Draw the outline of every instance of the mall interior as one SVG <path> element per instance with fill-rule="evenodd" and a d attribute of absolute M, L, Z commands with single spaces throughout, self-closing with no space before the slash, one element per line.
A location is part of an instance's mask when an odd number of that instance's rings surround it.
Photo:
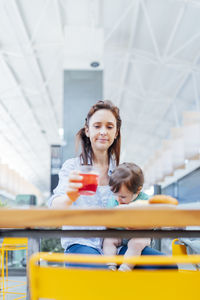
<path fill-rule="evenodd" d="M 132 300 L 132 292 L 142 299 L 169 299 L 198 298 L 198 289 L 200 261 L 200 139 L 200 0 L 8 0 L 0 0 L 0 276 L 0 300 L 25 299 L 95 299 L 118 299 L 124 296 Z M 99 215 L 88 211 L 86 204 L 80 205 L 79 220 L 74 209 L 56 207 L 54 216 L 51 200 L 59 181 L 59 173 L 65 161 L 78 156 L 75 137 L 80 128 L 84 128 L 88 111 L 99 100 L 109 100 L 119 108 L 121 119 L 121 142 L 120 163 L 129 162 L 136 164 L 142 169 L 144 176 L 143 192 L 150 198 L 157 194 L 162 194 L 177 200 L 178 205 L 165 203 L 153 206 L 140 204 L 127 209 L 110 210 L 106 218 L 105 206 L 100 207 Z M 154 272 L 134 269 L 130 272 L 113 272 L 106 270 L 70 268 L 70 264 L 81 262 L 81 258 L 66 261 L 66 250 L 60 240 L 63 225 L 68 225 L 76 231 L 68 233 L 71 239 L 78 236 L 76 228 L 86 230 L 81 240 L 88 238 L 87 225 L 93 230 L 98 226 L 108 228 L 107 237 L 116 237 L 117 228 L 122 228 L 120 237 L 124 239 L 137 238 L 141 229 L 142 238 L 150 238 L 151 247 L 164 254 L 163 261 L 147 260 L 142 263 L 178 266 L 174 270 L 161 270 Z M 43 284 L 42 273 L 46 278 L 46 288 L 39 288 Z M 106 238 L 102 230 L 96 238 Z M 36 268 L 44 270 L 36 277 Z M 113 264 L 123 263 L 112 257 Z M 33 269 L 29 261 L 33 254 Z M 142 292 L 143 284 L 148 287 Z M 53 293 L 53 285 L 58 292 Z M 37 252 L 44 252 L 42 257 Z M 137 259 L 144 257 L 137 254 Z M 112 289 L 112 282 L 117 287 Z M 109 264 L 102 260 L 101 264 Z M 101 291 L 98 296 L 96 289 Z M 90 254 L 89 261 L 93 262 Z"/>

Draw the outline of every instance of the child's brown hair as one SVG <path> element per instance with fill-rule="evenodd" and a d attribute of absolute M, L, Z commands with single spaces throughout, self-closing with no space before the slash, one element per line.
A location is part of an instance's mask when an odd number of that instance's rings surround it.
<path fill-rule="evenodd" d="M 110 177 L 109 184 L 113 193 L 117 193 L 120 189 L 123 183 L 127 188 L 128 190 L 134 194 L 138 192 L 138 189 L 142 187 L 144 183 L 144 177 L 142 169 L 137 165 L 133 163 L 122 163 L 116 168 Z"/>

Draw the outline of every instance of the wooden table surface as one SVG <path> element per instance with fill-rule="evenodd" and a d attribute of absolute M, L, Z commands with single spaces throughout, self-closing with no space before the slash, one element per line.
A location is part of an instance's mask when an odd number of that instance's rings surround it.
<path fill-rule="evenodd" d="M 24 228 L 47 227 L 59 227 L 63 225 L 82 226 L 90 226 L 123 227 L 144 228 L 163 227 L 168 226 L 173 227 L 196 226 L 200 226 L 200 209 L 181 209 L 177 206 L 172 206 L 153 205 L 149 206 L 143 206 L 132 208 L 124 209 L 64 209 L 60 210 L 56 209 L 41 208 L 19 209 L 10 209 L 0 208 L 0 228 Z"/>

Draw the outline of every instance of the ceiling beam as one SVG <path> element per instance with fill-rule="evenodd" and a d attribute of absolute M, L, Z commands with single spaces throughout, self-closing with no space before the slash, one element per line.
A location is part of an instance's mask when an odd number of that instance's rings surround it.
<path fill-rule="evenodd" d="M 177 97 L 184 85 L 191 75 L 192 74 L 192 70 L 188 70 L 188 72 L 184 74 L 183 75 L 182 79 L 176 89 L 173 96 L 171 97 L 171 101 L 170 101 L 168 110 L 166 111 L 165 109 L 165 111 L 161 117 L 161 122 L 165 119 L 166 115 L 168 115 L 171 109 L 175 104 Z M 194 59 L 192 65 L 195 66 L 199 60 L 200 58 L 200 53 L 198 53 L 198 54 Z M 159 121 L 155 123 L 155 128 L 154 126 L 153 132 L 156 132 L 156 129 L 160 127 L 160 119 Z"/>
<path fill-rule="evenodd" d="M 37 55 L 36 51 L 33 47 L 32 43 L 34 38 L 37 33 L 37 29 L 38 31 L 41 20 L 45 13 L 45 9 L 47 5 L 49 2 L 48 0 L 46 1 L 40 16 L 39 19 L 39 23 L 38 21 L 36 25 L 32 36 L 31 38 L 22 15 L 22 13 L 19 4 L 16 0 L 12 0 L 12 2 L 11 2 L 13 7 L 13 11 L 14 11 L 21 29 L 23 31 L 23 35 L 28 45 L 28 49 L 26 50 L 30 50 L 31 56 L 33 58 L 37 71 L 37 78 L 40 80 L 41 84 L 45 89 L 46 95 L 45 99 L 47 99 L 46 103 L 52 113 L 52 120 L 55 128 L 56 134 L 59 127 L 58 121 L 56 113 L 54 106 L 54 103 L 49 90 L 48 85 L 45 84 L 46 80 L 45 76 L 38 58 Z M 24 52 L 24 48 L 21 46 L 21 42 L 19 40 L 18 34 L 16 31 L 16 27 L 14 23 L 13 22 L 13 16 L 12 14 L 12 19 L 8 11 L 7 10 L 7 6 L 5 5 L 4 7 L 7 15 L 14 30 L 19 43 L 19 46 L 24 56 L 24 61 L 25 59 L 26 63 L 31 71 L 32 75 L 34 72 L 26 55 Z M 40 87 L 38 85 L 38 81 L 36 80 L 35 80 L 38 90 L 40 90 Z"/>
<path fill-rule="evenodd" d="M 63 12 L 61 8 L 61 4 L 59 0 L 54 0 L 54 3 L 57 17 L 58 23 L 62 37 L 63 37 L 63 41 L 64 39 L 64 34 L 65 36 L 64 30 L 65 24 L 65 20 Z"/>
<path fill-rule="evenodd" d="M 49 145 L 49 143 L 47 139 L 47 137 L 44 137 L 41 132 L 43 129 L 43 128 L 37 116 L 32 108 L 32 105 L 30 101 L 26 95 L 21 87 L 21 84 L 16 74 L 11 66 L 8 62 L 5 56 L 0 52 L 0 58 L 5 69 L 8 74 L 12 79 L 12 80 L 18 88 L 19 93 L 21 96 L 26 102 L 31 113 L 32 114 L 35 121 L 38 126 L 39 131 L 44 139 L 45 139 L 47 144 Z"/>
<path fill-rule="evenodd" d="M 139 12 L 140 1 L 138 0 L 135 3 L 135 9 L 132 8 L 133 12 L 131 25 L 130 28 L 129 38 L 126 56 L 125 55 L 125 60 L 124 62 L 120 79 L 120 81 L 119 94 L 117 91 L 118 99 L 118 104 L 119 106 L 121 102 L 123 97 L 124 86 L 127 78 L 128 69 L 130 64 L 129 62 L 131 55 L 130 53 L 133 46 L 133 42 L 135 37 L 136 28 Z M 114 96 L 113 97 L 114 99 Z"/>
<path fill-rule="evenodd" d="M 150 37 L 151 37 L 155 52 L 157 57 L 160 62 L 161 60 L 161 58 L 160 53 L 156 39 L 152 26 L 150 19 L 149 13 L 148 13 L 145 2 L 143 0 L 139 0 L 141 1 L 141 6 L 146 20 L 150 35 Z"/>
<path fill-rule="evenodd" d="M 173 29 L 168 40 L 165 48 L 164 51 L 163 55 L 164 59 L 165 60 L 171 45 L 175 37 L 175 35 L 177 31 L 178 27 L 179 27 L 184 15 L 186 10 L 186 5 L 189 3 L 184 2 L 182 7 L 180 8 L 175 24 Z"/>
<path fill-rule="evenodd" d="M 21 95 L 21 99 L 25 99 L 28 105 L 29 106 L 27 106 L 32 114 L 34 119 L 35 119 L 37 126 L 38 124 L 39 131 L 41 135 L 42 140 L 44 139 L 44 135 L 42 135 L 41 131 L 41 127 L 39 122 L 36 117 L 33 110 L 31 108 L 31 104 L 30 104 L 28 99 L 24 93 L 20 86 L 20 83 L 13 72 L 12 69 L 6 61 L 4 57 L 0 52 L 0 58 L 5 69 L 9 76 L 16 85 L 18 88 L 19 94 Z M 0 103 L 5 112 L 9 117 L 9 118 L 14 125 L 15 123 L 16 128 L 20 131 L 24 139 L 27 143 L 28 147 L 27 151 L 28 151 L 35 157 L 35 161 L 39 163 L 41 167 L 42 165 L 45 170 L 47 166 L 43 164 L 44 163 L 40 161 L 40 157 L 37 155 L 35 150 L 32 149 L 34 149 L 33 142 L 31 139 L 24 130 L 18 123 L 14 117 L 13 118 L 5 105 L 4 105 L 2 101 L 0 101 Z M 46 144 L 49 150 L 49 144 L 47 140 L 46 139 Z M 33 171 L 37 174 L 37 178 L 39 176 L 36 171 Z M 37 170 L 37 165 L 35 165 L 35 166 Z M 13 148 L 15 149 L 14 145 Z M 44 180 L 42 179 L 41 179 L 42 181 Z M 21 155 L 22 157 L 22 152 Z"/>
<path fill-rule="evenodd" d="M 144 97 L 142 95 L 136 94 L 135 94 L 134 90 L 131 89 L 124 85 L 123 87 L 123 91 L 131 95 L 131 96 L 136 98 L 140 100 L 144 100 Z M 110 86 L 114 87 L 115 90 L 118 89 L 118 85 L 114 82 L 110 82 L 109 80 L 108 86 Z"/>
<path fill-rule="evenodd" d="M 118 28 L 126 17 L 132 8 L 138 1 L 134 0 L 134 1 L 132 0 L 130 3 L 130 4 L 125 10 L 117 21 L 113 26 L 113 27 L 110 31 L 106 36 L 104 41 L 104 45 L 105 44 L 109 41 L 113 34 Z"/>
<path fill-rule="evenodd" d="M 197 111 L 200 111 L 200 101 L 198 93 L 197 83 L 197 79 L 195 73 L 192 73 L 193 86 L 195 98 L 196 108 Z"/>
<path fill-rule="evenodd" d="M 188 40 L 182 45 L 171 54 L 166 57 L 166 61 L 171 61 L 169 60 L 175 57 L 175 56 L 189 46 L 191 43 L 200 38 L 200 32 L 197 33 Z"/>

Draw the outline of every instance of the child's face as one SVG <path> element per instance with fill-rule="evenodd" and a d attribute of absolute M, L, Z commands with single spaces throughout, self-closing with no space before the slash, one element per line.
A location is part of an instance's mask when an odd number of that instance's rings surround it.
<path fill-rule="evenodd" d="M 122 184 L 119 191 L 116 194 L 115 192 L 115 197 L 119 204 L 128 204 L 137 197 L 137 195 L 132 193 L 132 192 L 127 189 L 127 187 L 123 184 Z"/>

